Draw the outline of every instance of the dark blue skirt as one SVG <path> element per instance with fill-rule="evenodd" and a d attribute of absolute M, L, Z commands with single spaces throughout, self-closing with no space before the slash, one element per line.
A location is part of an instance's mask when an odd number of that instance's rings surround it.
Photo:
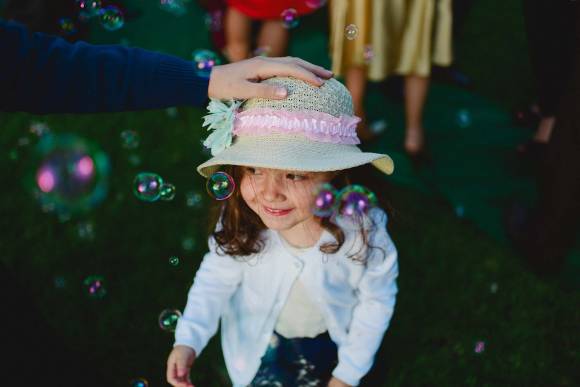
<path fill-rule="evenodd" d="M 261 360 L 261 365 L 255 377 L 249 387 L 265 386 L 274 387 L 312 387 L 316 386 L 325 387 L 332 376 L 331 374 L 337 363 L 337 347 L 326 331 L 314 338 L 296 338 L 288 339 L 274 332 L 266 352 Z"/>

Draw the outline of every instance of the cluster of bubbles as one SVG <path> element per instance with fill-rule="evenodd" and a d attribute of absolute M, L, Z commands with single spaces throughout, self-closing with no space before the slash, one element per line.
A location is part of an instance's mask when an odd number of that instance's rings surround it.
<path fill-rule="evenodd" d="M 350 24 L 345 27 L 345 37 L 349 40 L 355 40 L 359 33 L 359 31 L 358 27 L 354 24 Z"/>
<path fill-rule="evenodd" d="M 223 171 L 219 171 L 211 175 L 207 181 L 206 186 L 208 194 L 213 198 L 220 201 L 225 200 L 231 197 L 235 190 L 235 184 L 234 180 L 230 175 Z"/>
<path fill-rule="evenodd" d="M 39 201 L 43 209 L 47 211 L 54 211 L 60 214 L 73 214 L 89 211 L 105 199 L 108 190 L 109 164 L 108 157 L 98 147 L 79 137 L 68 134 L 46 134 L 40 138 L 35 150 L 35 154 L 32 159 L 33 169 L 29 174 L 28 182 L 32 182 L 33 192 Z"/>
<path fill-rule="evenodd" d="M 212 68 L 216 65 L 221 64 L 221 60 L 218 55 L 214 52 L 210 50 L 204 49 L 198 49 L 193 52 L 192 55 L 195 71 L 197 75 L 202 77 L 209 78 Z"/>
<path fill-rule="evenodd" d="M 176 16 L 182 16 L 187 13 L 187 9 L 186 4 L 189 0 L 159 0 L 159 7 L 163 10 L 172 14 Z"/>
<path fill-rule="evenodd" d="M 314 215 L 321 217 L 326 217 L 337 216 L 349 219 L 360 217 L 368 212 L 370 208 L 377 205 L 377 199 L 374 193 L 362 185 L 349 185 L 338 191 L 330 184 L 326 183 L 317 188 L 315 192 L 314 204 L 312 210 Z"/>
<path fill-rule="evenodd" d="M 83 284 L 87 293 L 87 295 L 91 298 L 99 299 L 103 298 L 106 294 L 106 290 L 104 286 L 104 280 L 102 276 L 96 275 L 90 275 L 84 279 Z"/>
<path fill-rule="evenodd" d="M 76 4 L 79 14 L 79 19 L 82 21 L 86 21 L 90 19 L 98 18 L 99 22 L 104 29 L 108 31 L 116 31 L 123 27 L 125 23 L 124 15 L 121 9 L 117 6 L 112 4 L 103 7 L 101 0 L 76 0 Z"/>
<path fill-rule="evenodd" d="M 164 309 L 160 314 L 158 318 L 158 323 L 160 328 L 164 331 L 170 332 L 174 332 L 178 321 L 182 314 L 179 310 L 173 309 Z"/>
<path fill-rule="evenodd" d="M 141 172 L 135 177 L 133 183 L 133 191 L 135 196 L 140 200 L 148 202 L 154 202 L 160 200 L 168 201 L 172 200 L 175 196 L 176 189 L 174 185 L 169 183 L 165 183 L 163 179 L 158 174 L 147 172 Z"/>

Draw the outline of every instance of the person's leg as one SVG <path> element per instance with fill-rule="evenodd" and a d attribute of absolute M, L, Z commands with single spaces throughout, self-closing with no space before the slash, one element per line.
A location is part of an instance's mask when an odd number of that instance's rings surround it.
<path fill-rule="evenodd" d="M 257 41 L 257 47 L 266 50 L 268 56 L 275 57 L 285 56 L 286 54 L 289 36 L 289 32 L 287 28 L 285 28 L 280 20 L 267 20 L 262 23 Z"/>
<path fill-rule="evenodd" d="M 251 19 L 231 6 L 227 8 L 225 18 L 225 36 L 226 44 L 224 50 L 224 54 L 230 62 L 236 62 L 248 58 L 250 53 Z"/>
<path fill-rule="evenodd" d="M 406 131 L 404 147 L 405 151 L 412 155 L 420 153 L 424 148 L 424 144 L 423 111 L 429 87 L 429 78 L 420 76 L 409 75 L 405 77 L 405 95 Z"/>
<path fill-rule="evenodd" d="M 352 96 L 354 112 L 357 117 L 361 118 L 362 121 L 357 125 L 357 134 L 362 141 L 371 140 L 374 135 L 369 131 L 364 106 L 364 100 L 367 83 L 367 74 L 366 69 L 362 66 L 354 66 L 347 69 L 345 73 L 345 83 Z"/>

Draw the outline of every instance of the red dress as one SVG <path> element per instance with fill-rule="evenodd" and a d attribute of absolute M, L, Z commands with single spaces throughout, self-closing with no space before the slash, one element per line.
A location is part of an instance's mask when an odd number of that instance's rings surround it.
<path fill-rule="evenodd" d="M 308 0 L 227 0 L 228 6 L 234 8 L 244 14 L 253 19 L 276 19 L 281 18 L 282 12 L 293 7 L 297 12 L 297 16 L 300 16 L 314 12 L 316 8 L 306 4 L 316 3 L 316 1 Z"/>

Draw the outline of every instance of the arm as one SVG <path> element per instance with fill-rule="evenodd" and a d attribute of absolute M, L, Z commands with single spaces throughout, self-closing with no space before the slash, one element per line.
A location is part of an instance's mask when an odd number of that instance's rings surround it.
<path fill-rule="evenodd" d="M 0 111 L 26 111 L 34 113 L 96 112 L 150 109 L 184 105 L 202 105 L 207 100 L 208 79 L 196 76 L 191 62 L 175 57 L 141 49 L 110 45 L 97 46 L 81 42 L 72 44 L 60 38 L 40 33 L 32 33 L 18 23 L 0 21 L 0 52 L 2 56 L 0 63 Z"/>
<path fill-rule="evenodd" d="M 207 344 L 210 338 L 216 333 L 221 313 L 226 303 L 237 288 L 242 279 L 244 262 L 238 261 L 229 256 L 221 256 L 216 253 L 216 245 L 214 240 L 210 238 L 210 251 L 205 256 L 196 274 L 188 295 L 187 305 L 182 316 L 178 322 L 175 333 L 175 346 L 182 345 L 193 349 L 198 357 Z"/>
<path fill-rule="evenodd" d="M 388 325 L 393 314 L 397 291 L 396 278 L 398 274 L 397 255 L 396 249 L 386 230 L 386 214 L 381 211 L 376 221 L 376 228 L 371 236 L 370 241 L 373 246 L 377 246 L 383 249 L 384 253 L 379 249 L 373 249 L 367 262 L 367 266 L 358 287 L 359 297 L 359 302 L 355 308 L 349 330 L 347 340 L 338 347 L 338 365 L 333 371 L 333 376 L 346 384 L 356 386 L 364 375 L 369 371 Z"/>

